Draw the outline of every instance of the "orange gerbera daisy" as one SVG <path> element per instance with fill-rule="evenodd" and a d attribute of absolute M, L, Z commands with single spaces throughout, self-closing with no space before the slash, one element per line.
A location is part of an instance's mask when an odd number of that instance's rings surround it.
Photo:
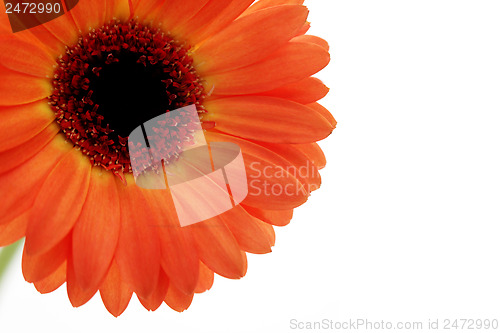
<path fill-rule="evenodd" d="M 327 42 L 308 34 L 307 11 L 302 0 L 178 0 L 80 0 L 78 4 L 64 15 L 36 27 L 13 33 L 2 2 L 0 9 L 0 210 L 0 247 L 26 237 L 22 261 L 23 276 L 42 293 L 52 292 L 66 282 L 70 302 L 76 307 L 83 305 L 99 291 L 105 307 L 115 316 L 122 314 L 134 292 L 146 309 L 155 310 L 164 302 L 177 311 L 188 309 L 194 294 L 210 290 L 215 273 L 234 280 L 243 277 L 247 268 L 246 253 L 269 253 L 275 241 L 273 226 L 283 226 L 289 223 L 294 208 L 304 203 L 312 191 L 321 185 L 318 170 L 325 166 L 325 157 L 316 142 L 328 136 L 336 126 L 335 118 L 317 102 L 329 92 L 321 81 L 311 76 L 326 66 L 330 59 Z M 207 142 L 233 142 L 241 148 L 249 186 L 248 195 L 242 203 L 220 215 L 189 226 L 181 227 L 169 190 L 147 190 L 136 185 L 132 174 L 131 159 L 126 143 L 132 130 L 157 114 L 189 105 L 196 105 Z M 293 172 L 306 167 L 308 172 Z"/>

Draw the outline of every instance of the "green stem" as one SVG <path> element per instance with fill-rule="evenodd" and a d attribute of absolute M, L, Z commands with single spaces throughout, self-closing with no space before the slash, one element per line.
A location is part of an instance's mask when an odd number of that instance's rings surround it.
<path fill-rule="evenodd" d="M 1 249 L 0 252 L 0 283 L 2 279 L 4 274 L 7 269 L 9 264 L 12 260 L 16 253 L 18 248 L 22 245 L 22 240 L 21 240 L 8 246 Z"/>

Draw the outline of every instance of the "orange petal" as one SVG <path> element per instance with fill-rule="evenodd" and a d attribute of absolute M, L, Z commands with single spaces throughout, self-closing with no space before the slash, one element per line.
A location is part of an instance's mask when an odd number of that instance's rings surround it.
<path fill-rule="evenodd" d="M 72 256 L 70 255 L 67 262 L 67 290 L 68 296 L 73 307 L 79 307 L 87 303 L 97 292 L 97 288 L 83 290 L 78 283 L 75 275 Z"/>
<path fill-rule="evenodd" d="M 181 24 L 179 24 L 172 29 L 173 34 L 181 36 L 183 40 L 190 40 L 190 37 L 198 33 L 204 29 L 208 26 L 218 18 L 218 14 L 226 8 L 233 0 L 209 0 L 195 15 L 191 17 L 186 21 Z M 195 2 L 197 1 L 187 1 L 187 3 Z M 178 15 L 181 13 L 175 13 Z"/>
<path fill-rule="evenodd" d="M 0 224 L 0 247 L 7 246 L 14 243 L 24 237 L 28 223 L 29 219 L 29 211 L 24 213 L 13 219 L 8 223 Z"/>
<path fill-rule="evenodd" d="M 184 0 L 166 0 L 162 6 L 157 12 L 162 14 L 158 18 L 158 22 L 162 27 L 164 31 L 171 31 L 175 28 L 180 26 L 195 15 L 207 4 L 209 0 L 188 1 Z M 182 33 L 179 37 L 183 37 Z"/>
<path fill-rule="evenodd" d="M 288 5 L 302 5 L 304 2 L 304 0 L 259 0 L 244 12 L 242 16 L 248 15 L 257 11 L 277 6 Z"/>
<path fill-rule="evenodd" d="M 178 312 L 182 312 L 188 308 L 191 304 L 193 299 L 194 293 L 186 294 L 183 293 L 173 285 L 170 285 L 165 299 L 165 302 L 169 307 Z"/>
<path fill-rule="evenodd" d="M 330 135 L 333 129 L 329 122 L 321 115 L 302 105 L 288 100 L 273 97 L 255 96 L 244 96 L 240 97 L 223 98 L 203 103 L 208 111 L 203 120 L 215 122 L 217 130 L 242 137 L 265 142 L 288 143 L 308 143 L 323 139 Z"/>
<path fill-rule="evenodd" d="M 207 76 L 205 85 L 208 92 L 213 89 L 213 93 L 219 95 L 228 95 L 251 94 L 272 90 L 284 85 L 301 80 L 316 73 L 325 67 L 330 62 L 330 56 L 328 52 L 321 47 L 317 45 L 309 43 L 289 42 L 271 55 L 261 61 L 246 67 L 223 73 Z"/>
<path fill-rule="evenodd" d="M 306 106 L 314 110 L 323 116 L 333 127 L 334 128 L 336 127 L 337 123 L 332 114 L 324 107 L 318 103 L 311 103 L 313 104 L 309 104 Z"/>
<path fill-rule="evenodd" d="M 53 273 L 44 279 L 34 282 L 35 287 L 40 293 L 44 294 L 52 292 L 59 288 L 66 280 L 67 265 L 65 261 L 63 264 L 58 267 Z"/>
<path fill-rule="evenodd" d="M 137 8 L 141 3 L 142 2 L 146 2 L 142 0 L 129 0 L 129 5 L 131 13 L 132 13 L 131 16 L 135 17 Z"/>
<path fill-rule="evenodd" d="M 308 192 L 311 192 L 319 188 L 321 184 L 321 178 L 318 169 L 310 159 L 301 151 L 293 145 L 285 144 L 259 143 L 264 147 L 278 154 L 288 160 L 293 166 L 293 168 L 289 169 L 290 173 L 294 175 L 305 187 Z"/>
<path fill-rule="evenodd" d="M 54 246 L 60 241 L 70 232 L 82 210 L 88 190 L 90 177 L 91 166 L 87 157 L 82 155 L 80 151 L 73 149 L 62 158 L 45 180 L 35 201 L 32 209 L 32 213 L 26 236 L 26 250 L 28 254 L 33 255 L 42 254 Z"/>
<path fill-rule="evenodd" d="M 55 124 L 49 126 L 40 133 L 27 142 L 9 150 L 0 152 L 0 159 L 3 163 L 0 164 L 0 173 L 4 173 L 26 162 L 42 150 L 48 143 L 52 141 L 59 131 L 59 127 Z"/>
<path fill-rule="evenodd" d="M 113 316 L 117 317 L 123 313 L 127 307 L 132 296 L 132 292 L 130 288 L 123 280 L 119 271 L 117 264 L 113 261 L 105 278 L 100 288 L 100 292 L 101 298 L 106 308 Z"/>
<path fill-rule="evenodd" d="M 65 52 L 65 46 L 75 45 L 77 43 L 79 36 L 78 30 L 75 25 L 75 23 L 71 15 L 65 14 L 40 26 L 30 30 L 36 38 L 50 49 L 53 56 L 58 56 Z"/>
<path fill-rule="evenodd" d="M 278 88 L 267 92 L 263 92 L 258 95 L 260 95 L 283 98 L 303 104 L 309 104 L 317 101 L 321 99 L 327 95 L 330 89 L 324 85 L 322 81 L 316 78 L 312 77 L 308 77 L 300 81 L 291 83 Z"/>
<path fill-rule="evenodd" d="M 39 43 L 44 46 L 46 50 L 52 57 L 56 58 L 60 55 L 64 53 L 66 44 L 62 42 L 58 38 L 53 31 L 48 30 L 46 25 L 52 23 L 53 21 L 45 24 L 31 29 L 29 31 L 38 42 Z M 76 43 L 78 36 L 76 35 L 75 28 L 71 31 L 67 31 L 67 33 L 73 32 L 74 38 L 74 43 L 67 45 L 73 45 Z"/>
<path fill-rule="evenodd" d="M 297 36 L 299 36 L 303 35 L 307 33 L 311 27 L 311 26 L 310 22 L 306 22 L 302 28 L 301 28 L 297 34 Z"/>
<path fill-rule="evenodd" d="M 55 271 L 66 261 L 71 250 L 71 241 L 70 237 L 66 237 L 60 242 L 48 251 L 40 255 L 32 256 L 27 254 L 24 248 L 22 259 L 22 270 L 24 278 L 28 282 L 34 282 L 45 279 Z"/>
<path fill-rule="evenodd" d="M 27 142 L 43 131 L 56 118 L 54 113 L 45 100 L 23 105 L 4 107 L 0 107 L 0 151 L 8 150 Z"/>
<path fill-rule="evenodd" d="M 248 195 L 243 202 L 247 205 L 274 210 L 289 209 L 297 207 L 305 202 L 309 195 L 302 183 L 291 173 L 295 168 L 289 161 L 277 154 L 259 145 L 243 139 L 210 131 L 206 131 L 206 137 L 209 142 L 213 141 L 232 142 L 236 144 L 241 148 L 246 167 L 246 171 L 248 182 Z"/>
<path fill-rule="evenodd" d="M 195 53 L 195 58 L 197 62 L 196 69 L 202 75 L 209 73 L 225 71 L 246 66 L 256 62 L 280 48 L 293 37 L 304 23 L 308 13 L 307 9 L 302 6 L 280 6 L 252 14 L 236 21 L 218 34 L 206 41 Z"/>
<path fill-rule="evenodd" d="M 83 0 L 78 2 L 78 4 L 65 15 L 71 15 L 77 27 L 81 33 L 88 33 L 91 29 L 102 26 L 104 22 L 106 10 L 106 1 L 87 1 Z"/>
<path fill-rule="evenodd" d="M 48 54 L 45 50 L 34 43 L 30 43 L 22 40 L 13 35 L 8 35 L 0 37 L 0 63 L 7 68 L 22 73 L 34 76 L 45 78 L 53 75 L 54 70 L 53 66 L 57 64 L 54 57 Z"/>
<path fill-rule="evenodd" d="M 120 208 L 117 190 L 113 174 L 95 166 L 91 174 L 88 194 L 79 217 L 73 229 L 73 253 L 75 274 L 79 284 L 84 289 L 93 288 L 97 288 L 104 277 L 113 258 L 118 241 L 120 226 Z"/>
<path fill-rule="evenodd" d="M 302 35 L 296 37 L 291 40 L 293 42 L 297 42 L 310 43 L 315 44 L 323 48 L 328 52 L 330 48 L 329 45 L 327 41 L 319 37 L 311 35 Z"/>
<path fill-rule="evenodd" d="M 135 13 L 135 11 L 138 6 L 143 0 L 129 0 L 129 5 L 131 9 L 132 12 Z"/>
<path fill-rule="evenodd" d="M 325 167 L 326 165 L 326 158 L 322 150 L 317 143 L 309 143 L 305 144 L 299 144 L 293 145 L 311 160 L 314 164 L 319 170 Z"/>
<path fill-rule="evenodd" d="M 275 245 L 276 237 L 275 233 L 274 228 L 272 225 L 265 222 L 259 219 L 255 219 L 257 223 L 266 235 L 271 246 L 273 246 Z"/>
<path fill-rule="evenodd" d="M 236 240 L 231 232 L 218 216 L 193 225 L 185 227 L 191 231 L 197 246 L 199 256 L 205 265 L 218 274 L 231 279 L 238 279 L 245 275 L 246 269 L 246 264 L 242 257 L 241 250 Z"/>
<path fill-rule="evenodd" d="M 160 248 L 159 239 L 155 228 L 161 223 L 157 221 L 149 206 L 150 204 L 135 183 L 132 177 L 127 177 L 128 186 L 125 186 L 121 183 L 117 183 L 120 201 L 121 217 L 121 226 L 118 244 L 116 252 L 116 260 L 122 274 L 124 280 L 131 285 L 134 291 L 140 296 L 147 299 L 153 292 L 158 282 L 158 278 L 160 271 Z"/>
<path fill-rule="evenodd" d="M 2 79 L 0 81 L 0 105 L 7 106 L 12 105 L 25 104 L 41 100 L 51 95 L 51 84 L 49 79 L 45 78 L 38 78 L 13 71 L 2 66 L 0 66 L 0 75 Z"/>
<path fill-rule="evenodd" d="M 271 248 L 274 244 L 274 240 L 269 237 L 268 230 L 264 230 L 260 225 L 258 220 L 244 210 L 241 206 L 237 206 L 219 216 L 229 229 L 237 241 L 241 249 L 249 253 L 262 254 L 272 252 Z"/>
<path fill-rule="evenodd" d="M 160 307 L 166 297 L 167 291 L 169 287 L 169 282 L 168 278 L 165 273 L 161 270 L 158 280 L 158 284 L 152 294 L 147 298 L 139 297 L 139 301 L 146 309 L 150 311 L 154 311 Z"/>
<path fill-rule="evenodd" d="M 12 32 L 8 15 L 0 15 L 0 34 L 11 34 Z M 5 5 L 3 1 L 0 1 L 0 12 L 2 13 L 6 13 L 6 10 Z"/>
<path fill-rule="evenodd" d="M 0 196 L 3 200 L 0 200 L 0 211 L 4 213 L 0 217 L 0 225 L 8 222 L 25 212 L 32 207 L 36 197 L 40 190 L 40 188 L 47 176 L 54 168 L 61 158 L 72 148 L 71 144 L 66 143 L 64 135 L 58 135 L 53 141 L 46 146 L 36 155 L 21 165 L 3 174 L 0 174 Z"/>
<path fill-rule="evenodd" d="M 135 6 L 134 4 L 134 9 L 133 16 L 140 22 L 156 21 L 158 15 L 162 15 L 157 11 L 163 4 L 165 0 L 149 0 L 147 1 L 139 1 Z"/>
<path fill-rule="evenodd" d="M 115 18 L 119 19 L 123 22 L 127 21 L 130 17 L 131 13 L 130 8 L 130 2 L 127 0 L 106 0 L 106 6 L 105 23 Z"/>
<path fill-rule="evenodd" d="M 213 286 L 214 280 L 214 272 L 207 267 L 206 265 L 201 262 L 199 264 L 199 279 L 195 289 L 195 293 L 202 293 L 208 290 Z"/>
<path fill-rule="evenodd" d="M 157 226 L 156 231 L 160 239 L 161 253 L 162 254 L 161 263 L 164 270 L 170 279 L 170 283 L 174 285 L 183 292 L 187 294 L 192 293 L 196 285 L 198 278 L 199 260 L 194 241 L 192 236 L 188 229 L 180 227 L 171 195 L 167 192 L 155 191 L 145 191 L 149 202 L 155 206 L 154 209 L 161 224 Z"/>
<path fill-rule="evenodd" d="M 189 38 L 189 42 L 193 45 L 197 44 L 209 37 L 217 33 L 226 27 L 245 11 L 249 7 L 253 0 L 232 0 L 223 10 L 217 13 L 217 17 L 215 17 L 210 24 L 206 25 L 203 29 L 199 30 L 192 34 Z"/>
<path fill-rule="evenodd" d="M 244 209 L 252 215 L 263 221 L 272 225 L 279 226 L 284 226 L 289 224 L 291 219 L 293 215 L 293 210 L 266 210 L 254 207 L 243 205 Z"/>

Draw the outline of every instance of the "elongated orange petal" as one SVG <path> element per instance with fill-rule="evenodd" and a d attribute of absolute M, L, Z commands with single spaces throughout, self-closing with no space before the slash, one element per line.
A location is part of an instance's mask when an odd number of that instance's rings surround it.
<path fill-rule="evenodd" d="M 128 0 L 106 0 L 106 7 L 105 22 L 107 22 L 115 18 L 116 18 L 124 22 L 130 18 L 130 4 Z"/>
<path fill-rule="evenodd" d="M 0 151 L 5 151 L 20 145 L 32 139 L 46 128 L 55 119 L 55 115 L 48 105 L 46 101 L 39 101 L 37 102 L 24 105 L 5 107 L 0 107 Z"/>
<path fill-rule="evenodd" d="M 75 274 L 79 284 L 83 289 L 96 288 L 104 277 L 113 258 L 118 241 L 120 226 L 120 206 L 114 176 L 110 173 L 98 167 L 93 167 L 91 175 L 88 193 L 80 215 L 73 229 L 73 253 Z"/>
<path fill-rule="evenodd" d="M 3 161 L 0 165 L 0 174 L 7 172 L 16 167 L 26 162 L 42 150 L 48 143 L 52 141 L 59 131 L 58 125 L 52 124 L 40 133 L 27 142 L 6 151 L 0 152 L 0 161 Z"/>
<path fill-rule="evenodd" d="M 0 15 L 0 34 L 4 35 L 5 34 L 11 34 L 12 32 L 8 15 Z M 0 2 L 0 12 L 2 13 L 6 13 L 5 3 L 4 2 Z"/>
<path fill-rule="evenodd" d="M 313 77 L 309 77 L 300 81 L 291 83 L 278 88 L 267 92 L 263 92 L 258 95 L 260 95 L 283 98 L 303 104 L 308 104 L 313 103 L 321 99 L 327 95 L 330 89 L 326 87 L 321 80 Z"/>
<path fill-rule="evenodd" d="M 191 36 L 201 31 L 217 19 L 219 13 L 225 9 L 233 0 L 209 0 L 195 15 L 183 23 L 173 27 L 172 31 L 174 35 L 182 36 L 183 39 L 189 41 Z M 196 1 L 187 1 L 187 3 L 194 2 Z"/>
<path fill-rule="evenodd" d="M 3 66 L 0 66 L 0 77 L 2 78 L 0 81 L 0 105 L 6 106 L 13 105 L 25 104 L 41 100 L 51 95 L 51 84 L 49 79 L 45 78 L 38 78 L 10 70 Z"/>
<path fill-rule="evenodd" d="M 259 219 L 256 219 L 256 221 L 259 226 L 265 234 L 271 246 L 275 246 L 276 236 L 273 225 Z"/>
<path fill-rule="evenodd" d="M 44 279 L 50 275 L 62 265 L 62 263 L 66 261 L 71 250 L 71 241 L 70 237 L 66 237 L 56 245 L 48 251 L 40 255 L 32 256 L 27 254 L 25 249 L 23 252 L 22 261 L 22 270 L 25 280 L 29 282 L 35 282 Z"/>
<path fill-rule="evenodd" d="M 197 45 L 198 44 L 207 38 L 217 33 L 226 27 L 245 11 L 249 7 L 253 0 L 232 0 L 223 10 L 219 12 L 212 22 L 201 29 L 192 34 L 189 38 L 189 42 L 193 45 Z"/>
<path fill-rule="evenodd" d="M 53 51 L 50 53 L 57 57 L 63 53 L 65 49 L 65 46 L 71 46 L 77 43 L 79 36 L 78 30 L 72 17 L 70 14 L 65 14 L 40 26 L 30 30 L 36 38 L 50 49 Z"/>
<path fill-rule="evenodd" d="M 157 18 L 158 23 L 162 25 L 163 29 L 167 31 L 172 31 L 172 29 L 177 28 L 187 21 L 195 15 L 207 4 L 209 0 L 188 1 L 184 0 L 166 0 L 163 4 L 158 11 L 161 15 Z"/>
<path fill-rule="evenodd" d="M 318 169 L 310 159 L 301 151 L 293 145 L 285 144 L 259 143 L 264 147 L 278 154 L 288 160 L 294 167 L 288 170 L 295 177 L 305 185 L 307 191 L 311 192 L 319 188 L 321 184 L 321 178 Z"/>
<path fill-rule="evenodd" d="M 36 36 L 34 36 L 41 44 L 45 45 L 46 51 L 55 58 L 64 53 L 65 49 L 65 44 L 58 39 L 55 35 L 44 26 L 38 26 L 41 28 L 36 27 L 32 29 L 35 31 L 31 31 L 34 35 L 37 30 Z M 75 41 L 77 37 L 76 33 L 75 34 Z M 73 30 L 69 32 L 75 32 L 76 31 Z M 68 45 L 73 45 L 72 43 Z"/>
<path fill-rule="evenodd" d="M 324 107 L 318 103 L 311 103 L 306 106 L 314 110 L 320 114 L 335 128 L 337 124 L 336 120 L 335 119 L 331 113 Z"/>
<path fill-rule="evenodd" d="M 319 37 L 311 35 L 301 35 L 296 37 L 291 40 L 293 42 L 299 42 L 315 44 L 323 48 L 328 52 L 330 48 L 329 45 L 327 41 Z"/>
<path fill-rule="evenodd" d="M 244 210 L 241 206 L 237 206 L 219 216 L 229 229 L 237 241 L 241 249 L 249 253 L 262 254 L 271 252 L 271 248 L 274 244 L 274 240 L 270 239 L 266 229 L 265 231 L 259 224 L 258 220 Z"/>
<path fill-rule="evenodd" d="M 171 196 L 168 192 L 153 191 L 145 192 L 148 197 L 148 201 L 155 206 L 154 209 L 158 219 L 162 223 L 155 228 L 160 240 L 161 252 L 162 256 L 161 261 L 162 266 L 169 278 L 171 284 L 175 284 L 178 289 L 187 294 L 192 293 L 196 285 L 198 278 L 199 260 L 195 245 L 191 234 L 188 229 L 181 227 L 178 221 Z"/>
<path fill-rule="evenodd" d="M 159 276 L 157 285 L 155 289 L 151 295 L 147 298 L 139 297 L 139 300 L 146 309 L 150 311 L 154 311 L 160 307 L 166 297 L 167 291 L 169 287 L 169 282 L 168 278 L 162 269 Z"/>
<path fill-rule="evenodd" d="M 228 95 L 251 94 L 272 90 L 284 85 L 301 80 L 316 73 L 325 67 L 330 62 L 330 55 L 326 50 L 319 46 L 311 43 L 289 42 L 271 55 L 261 61 L 246 67 L 223 73 L 211 75 L 207 76 L 205 85 L 208 92 L 213 89 L 213 93 L 219 95 Z"/>
<path fill-rule="evenodd" d="M 245 138 L 268 142 L 285 143 L 308 143 L 323 139 L 330 135 L 333 129 L 330 123 L 320 114 L 298 103 L 279 98 L 259 96 L 244 96 L 240 97 L 223 98 L 203 103 L 208 111 L 203 120 L 215 122 L 218 130 Z"/>
<path fill-rule="evenodd" d="M 40 293 L 44 294 L 52 292 L 59 288 L 66 280 L 66 276 L 67 266 L 66 262 L 62 263 L 53 273 L 44 279 L 34 282 L 35 287 Z"/>
<path fill-rule="evenodd" d="M 146 298 L 150 296 L 154 290 L 158 282 L 158 278 L 160 271 L 160 248 L 159 239 L 156 231 L 156 227 L 159 223 L 156 219 L 149 206 L 150 204 L 135 183 L 132 177 L 127 177 L 127 184 L 126 188 L 122 183 L 117 183 L 120 201 L 121 219 L 121 226 L 119 240 L 116 252 L 116 261 L 122 274 L 124 280 L 130 284 L 135 292 L 141 297 Z"/>
<path fill-rule="evenodd" d="M 0 247 L 6 246 L 14 243 L 24 237 L 28 223 L 29 219 L 29 211 L 25 211 L 27 212 L 23 213 L 10 221 L 9 223 L 0 224 Z"/>
<path fill-rule="evenodd" d="M 7 223 L 32 207 L 36 197 L 40 190 L 40 188 L 47 176 L 54 168 L 59 161 L 73 146 L 66 142 L 64 135 L 58 135 L 53 141 L 46 146 L 37 154 L 32 158 L 16 168 L 0 175 L 0 196 L 3 200 L 0 200 L 0 211 L 3 212 L 0 216 L 0 224 Z"/>
<path fill-rule="evenodd" d="M 228 278 L 237 279 L 243 277 L 246 271 L 246 264 L 242 257 L 241 250 L 236 240 L 231 232 L 219 217 L 214 218 L 186 227 L 191 231 L 195 240 L 200 258 L 206 266 L 218 274 Z"/>
<path fill-rule="evenodd" d="M 323 169 L 326 165 L 326 158 L 322 150 L 317 143 L 310 143 L 306 144 L 299 144 L 293 145 L 310 159 L 318 169 Z"/>
<path fill-rule="evenodd" d="M 127 307 L 132 296 L 132 292 L 129 285 L 124 282 L 119 271 L 118 265 L 113 261 L 105 278 L 100 288 L 100 292 L 101 298 L 106 308 L 113 316 L 117 317 L 123 313 Z"/>
<path fill-rule="evenodd" d="M 260 0 L 256 2 L 253 5 L 245 11 L 242 16 L 251 14 L 259 10 L 261 10 L 277 6 L 286 5 L 302 5 L 304 2 L 304 0 Z"/>
<path fill-rule="evenodd" d="M 306 7 L 300 6 L 280 6 L 252 14 L 236 21 L 218 34 L 206 41 L 195 53 L 197 71 L 202 75 L 209 73 L 225 71 L 246 66 L 256 62 L 280 48 L 293 37 L 304 23 L 308 13 Z M 284 24 L 276 24 L 277 20 Z"/>
<path fill-rule="evenodd" d="M 77 28 L 79 29 L 80 33 L 87 33 L 93 28 L 101 26 L 104 22 L 106 11 L 106 1 L 87 1 L 81 0 L 77 5 L 66 14 L 72 16 Z"/>
<path fill-rule="evenodd" d="M 214 280 L 214 272 L 207 267 L 206 265 L 201 262 L 199 264 L 199 279 L 195 289 L 195 293 L 202 293 L 208 290 L 213 286 Z"/>
<path fill-rule="evenodd" d="M 87 303 L 97 292 L 97 288 L 89 289 L 82 289 L 77 280 L 75 275 L 74 268 L 74 262 L 70 254 L 67 263 L 67 273 L 66 271 L 67 279 L 67 290 L 68 296 L 73 307 L 79 307 Z"/>
<path fill-rule="evenodd" d="M 87 157 L 82 155 L 80 151 L 72 150 L 65 155 L 48 176 L 42 186 L 33 206 L 31 218 L 26 235 L 26 250 L 28 254 L 33 255 L 41 254 L 53 247 L 69 233 L 81 212 L 87 193 L 89 185 L 91 165 Z"/>
<path fill-rule="evenodd" d="M 142 0 L 129 0 L 129 5 L 131 9 L 131 12 L 135 15 L 136 10 L 138 6 L 139 6 L 141 2 L 145 2 Z"/>
<path fill-rule="evenodd" d="M 194 293 L 186 294 L 183 293 L 173 285 L 170 285 L 165 299 L 165 302 L 169 307 L 178 312 L 182 312 L 188 308 L 191 304 L 193 299 Z"/>
<path fill-rule="evenodd" d="M 306 201 L 309 195 L 302 183 L 291 173 L 295 168 L 291 163 L 284 158 L 268 149 L 256 144 L 243 139 L 207 130 L 206 135 L 207 141 L 232 142 L 236 144 L 241 148 L 246 166 L 246 171 L 248 183 L 248 195 L 243 202 L 247 205 L 255 206 L 267 209 L 277 210 L 284 209 L 291 209 L 299 206 Z"/>
<path fill-rule="evenodd" d="M 149 22 L 147 21 L 155 22 L 158 15 L 162 15 L 157 11 L 163 4 L 166 0 L 149 0 L 147 1 L 141 1 L 137 3 L 134 7 L 134 11 L 133 16 L 140 22 Z"/>
<path fill-rule="evenodd" d="M 51 56 L 41 47 L 37 44 L 24 41 L 13 35 L 8 35 L 0 37 L 0 63 L 7 68 L 21 73 L 44 78 L 52 76 L 54 68 L 53 67 L 56 63 L 55 58 Z"/>
<path fill-rule="evenodd" d="M 304 35 L 310 30 L 311 26 L 310 22 L 306 22 L 303 27 L 299 31 L 297 35 L 298 36 Z"/>
<path fill-rule="evenodd" d="M 284 226 L 289 224 L 291 219 L 293 215 L 293 210 L 266 210 L 254 207 L 243 205 L 244 209 L 252 215 L 263 221 L 272 225 L 279 226 Z"/>

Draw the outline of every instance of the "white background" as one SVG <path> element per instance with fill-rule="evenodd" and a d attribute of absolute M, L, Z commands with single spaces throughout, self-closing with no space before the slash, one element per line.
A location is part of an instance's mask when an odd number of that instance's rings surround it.
<path fill-rule="evenodd" d="M 374 321 L 425 321 L 438 318 L 500 318 L 500 244 L 499 240 L 500 164 L 499 152 L 500 138 L 500 2 L 483 0 L 376 0 L 309 0 L 311 32 L 327 39 L 332 47 L 332 64 L 319 75 L 331 89 L 331 95 L 323 101 L 338 120 L 338 129 L 322 143 L 330 164 L 323 171 L 323 185 L 306 204 L 298 209 L 290 226 L 277 230 L 277 242 L 272 254 L 249 256 L 249 274 L 239 282 L 218 278 L 212 290 L 196 297 L 190 309 L 180 315 L 164 305 L 157 312 L 149 313 L 135 299 L 118 320 L 108 314 L 98 296 L 80 309 L 72 309 L 63 288 L 49 295 L 41 295 L 21 278 L 20 254 L 0 290 L 0 331 L 103 332 L 293 332 L 289 320 L 316 321 L 325 318 L 337 321 L 364 318 Z"/>

